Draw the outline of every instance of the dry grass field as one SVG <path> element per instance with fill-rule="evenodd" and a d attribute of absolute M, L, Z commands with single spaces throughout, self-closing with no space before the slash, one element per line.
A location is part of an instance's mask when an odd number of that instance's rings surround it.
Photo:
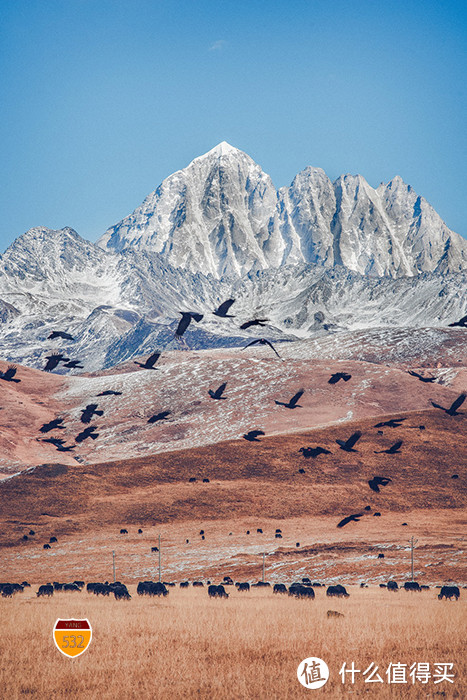
<path fill-rule="evenodd" d="M 467 673 L 465 656 L 466 594 L 462 590 L 459 602 L 438 601 L 436 588 L 421 593 L 391 592 L 374 587 L 366 589 L 349 587 L 350 597 L 344 600 L 326 598 L 324 589 L 317 589 L 315 601 L 290 599 L 262 589 L 240 594 L 231 586 L 229 600 L 209 600 L 206 589 L 171 589 L 169 596 L 162 600 L 136 596 L 135 587 L 131 586 L 132 601 L 97 598 L 88 593 L 57 593 L 49 600 L 35 598 L 35 586 L 11 599 L 0 599 L 2 630 L 0 637 L 0 679 L 1 697 L 10 700 L 27 697 L 50 700 L 68 697 L 78 700 L 102 700 L 204 698 L 219 700 L 282 700 L 305 697 L 311 692 L 298 683 L 296 674 L 298 663 L 311 655 L 327 661 L 331 678 L 320 692 L 324 698 L 467 698 Z M 93 639 L 87 651 L 80 658 L 68 659 L 60 654 L 52 641 L 52 630 L 57 617 L 89 618 L 93 629 Z M 443 682 L 435 685 L 432 677 L 426 685 L 408 678 L 407 684 L 388 684 L 386 670 L 389 664 L 398 662 L 410 665 L 415 662 L 454 662 L 455 683 Z M 364 671 L 374 661 L 385 683 L 366 683 L 359 673 L 354 684 L 342 685 L 339 670 L 344 662 Z M 329 608 L 344 613 L 343 618 L 327 618 Z"/>

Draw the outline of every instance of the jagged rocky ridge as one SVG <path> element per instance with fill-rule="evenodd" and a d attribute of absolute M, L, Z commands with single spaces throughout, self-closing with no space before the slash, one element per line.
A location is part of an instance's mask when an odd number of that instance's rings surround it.
<path fill-rule="evenodd" d="M 128 247 L 158 252 L 174 267 L 209 273 L 218 278 L 228 275 L 242 275 L 261 269 L 277 268 L 287 264 L 314 263 L 330 267 L 338 264 L 365 275 L 378 276 L 409 276 L 425 272 L 456 273 L 467 268 L 467 241 L 449 229 L 431 206 L 398 176 L 374 190 L 361 175 L 342 175 L 333 184 L 321 168 L 308 167 L 297 175 L 290 186 L 276 190 L 270 178 L 247 154 L 223 142 L 162 182 L 131 215 L 109 229 L 99 241 L 101 247 L 119 252 Z"/>
<path fill-rule="evenodd" d="M 270 319 L 260 335 L 279 340 L 314 337 L 346 330 L 370 328 L 445 326 L 465 314 L 467 278 L 465 267 L 467 242 L 448 230 L 433 209 L 398 178 L 374 191 L 362 178 L 345 176 L 332 184 L 322 170 L 308 168 L 297 176 L 291 186 L 276 193 L 270 179 L 247 155 L 223 144 L 167 179 L 130 218 L 113 228 L 96 244 L 86 241 L 70 228 L 54 231 L 40 226 L 18 238 L 0 258 L 0 342 L 1 358 L 43 368 L 45 355 L 55 348 L 84 359 L 85 371 L 100 369 L 158 348 L 201 348 L 238 345 L 258 334 L 258 330 L 240 331 L 240 323 L 253 317 Z M 206 315 L 200 324 L 191 324 L 181 345 L 173 337 L 181 310 L 198 310 Z M 235 319 L 218 319 L 211 313 L 221 301 L 233 296 Z M 76 341 L 47 341 L 47 336 L 55 329 L 68 330 Z"/>

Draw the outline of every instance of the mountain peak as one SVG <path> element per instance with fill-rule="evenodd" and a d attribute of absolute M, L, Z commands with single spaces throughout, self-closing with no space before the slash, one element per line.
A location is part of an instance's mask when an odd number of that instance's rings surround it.
<path fill-rule="evenodd" d="M 197 162 L 205 159 L 211 157 L 215 157 L 220 158 L 224 156 L 239 155 L 248 155 L 239 149 L 231 145 L 225 141 L 222 141 L 213 148 L 207 152 L 195 158 L 192 162 Z"/>
<path fill-rule="evenodd" d="M 396 175 L 390 183 L 375 190 L 362 175 L 342 174 L 333 184 L 322 169 L 308 167 L 297 176 L 290 187 L 276 190 L 270 178 L 248 154 L 223 141 L 209 151 L 193 160 L 188 166 L 165 179 L 134 212 L 108 230 L 98 242 L 99 247 L 117 252 L 129 247 L 152 251 L 159 254 L 173 267 L 211 274 L 215 277 L 239 276 L 285 264 L 316 263 L 328 266 L 339 264 L 362 274 L 400 276 L 436 270 L 449 244 L 448 271 L 464 269 L 467 263 L 467 242 L 449 230 L 432 208 L 423 207 L 423 215 L 420 219 L 420 202 L 416 205 L 417 195 Z"/>
<path fill-rule="evenodd" d="M 232 153 L 238 153 L 239 149 L 235 148 L 226 141 L 223 141 L 218 144 L 212 149 L 205 154 L 206 155 L 215 154 L 219 156 L 228 155 Z"/>

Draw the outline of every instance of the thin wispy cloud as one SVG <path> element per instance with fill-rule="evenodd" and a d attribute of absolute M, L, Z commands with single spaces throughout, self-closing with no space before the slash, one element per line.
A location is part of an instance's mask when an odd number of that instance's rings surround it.
<path fill-rule="evenodd" d="M 209 49 L 209 51 L 220 51 L 224 49 L 227 44 L 227 42 L 226 41 L 221 39 L 214 42 Z"/>

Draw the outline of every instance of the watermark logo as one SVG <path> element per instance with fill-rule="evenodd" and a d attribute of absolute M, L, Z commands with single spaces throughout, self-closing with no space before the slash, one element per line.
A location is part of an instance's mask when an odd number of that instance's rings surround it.
<path fill-rule="evenodd" d="M 61 653 L 71 658 L 74 658 L 82 654 L 88 647 L 91 641 L 92 635 L 92 629 L 88 619 L 57 619 L 53 631 L 53 636 L 55 644 Z"/>
<path fill-rule="evenodd" d="M 329 669 L 326 663 L 322 659 L 315 657 L 310 657 L 303 660 L 299 665 L 297 669 L 297 677 L 300 683 L 305 687 L 309 689 L 316 689 L 322 687 L 327 681 L 329 677 Z"/>

